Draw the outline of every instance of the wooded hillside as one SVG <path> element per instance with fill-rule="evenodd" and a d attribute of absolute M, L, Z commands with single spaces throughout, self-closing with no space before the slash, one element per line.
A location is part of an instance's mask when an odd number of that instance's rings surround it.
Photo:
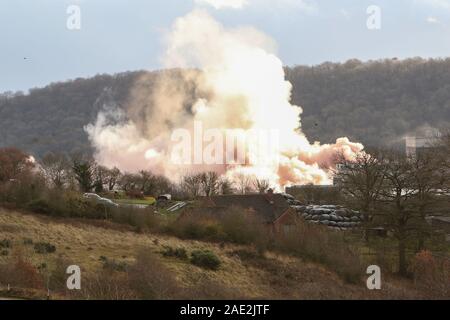
<path fill-rule="evenodd" d="M 402 137 L 415 131 L 424 126 L 443 127 L 450 123 L 450 58 L 443 60 L 426 60 L 417 58 L 400 61 L 396 60 L 384 60 L 363 63 L 357 60 L 351 60 L 341 64 L 327 63 L 312 67 L 300 66 L 286 68 L 287 79 L 292 82 L 294 87 L 292 99 L 294 104 L 303 106 L 302 127 L 311 141 L 331 142 L 341 136 L 347 136 L 356 141 L 360 141 L 369 146 L 390 145 L 400 142 Z M 102 107 L 102 100 L 106 88 L 118 105 L 125 106 L 129 93 L 135 82 L 145 72 L 127 72 L 115 75 L 99 75 L 89 79 L 81 79 L 60 83 L 55 83 L 43 88 L 30 90 L 29 94 L 17 93 L 5 93 L 0 95 L 0 147 L 13 146 L 40 156 L 50 151 L 57 152 L 91 151 L 87 136 L 83 129 L 85 125 L 95 120 L 97 113 Z M 161 72 L 152 72 L 145 77 L 150 84 L 160 76 Z"/>

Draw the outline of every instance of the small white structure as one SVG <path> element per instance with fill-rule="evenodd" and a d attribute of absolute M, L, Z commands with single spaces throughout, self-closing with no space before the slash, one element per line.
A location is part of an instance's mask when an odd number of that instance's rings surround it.
<path fill-rule="evenodd" d="M 118 207 L 118 204 L 115 203 L 109 199 L 100 197 L 100 196 L 94 193 L 85 193 L 84 195 L 83 193 L 83 198 L 88 199 L 86 200 L 92 201 L 96 203 L 101 204 L 108 206 Z"/>
<path fill-rule="evenodd" d="M 161 194 L 163 195 L 159 195 L 157 199 L 157 200 L 161 200 L 165 201 L 163 200 L 171 201 L 172 197 L 171 194 Z"/>

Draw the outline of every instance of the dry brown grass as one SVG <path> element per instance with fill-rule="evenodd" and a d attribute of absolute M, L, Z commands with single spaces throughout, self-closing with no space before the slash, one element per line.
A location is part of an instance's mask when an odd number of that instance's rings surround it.
<path fill-rule="evenodd" d="M 429 297 L 439 299 L 450 299 L 450 260 L 444 257 L 434 256 L 430 251 L 420 251 L 415 257 L 411 269 L 414 275 L 414 284 L 429 296 Z"/>
<path fill-rule="evenodd" d="M 411 298 L 419 295 L 403 283 L 386 283 L 386 289 L 379 292 L 371 292 L 365 288 L 365 283 L 350 285 L 341 280 L 337 274 L 313 263 L 306 263 L 298 258 L 267 252 L 263 256 L 248 246 L 224 245 L 191 240 L 183 240 L 168 236 L 132 232 L 129 228 L 116 224 L 95 222 L 93 226 L 89 220 L 63 219 L 55 219 L 0 209 L 0 239 L 11 239 L 13 244 L 12 251 L 21 249 L 34 265 L 38 265 L 45 262 L 51 269 L 62 259 L 80 266 L 85 276 L 101 279 L 102 265 L 101 256 L 130 265 L 135 263 L 138 252 L 143 249 L 156 255 L 163 265 L 172 273 L 177 284 L 182 290 L 183 297 L 192 299 L 239 298 L 310 299 L 338 299 Z M 220 257 L 222 263 L 219 270 L 215 271 L 202 269 L 185 261 L 172 257 L 163 257 L 160 253 L 165 246 L 176 248 L 185 248 L 189 253 L 198 249 L 210 250 Z M 56 253 L 43 255 L 34 253 L 31 246 L 24 243 L 25 238 L 38 242 L 47 242 L 56 246 Z M 114 291 L 110 298 L 134 298 L 133 294 Z M 254 259 L 237 254 L 241 250 L 254 251 Z M 11 262 L 11 254 L 7 256 L 0 256 L 0 264 Z M 115 287 L 108 277 L 107 287 Z M 98 290 L 105 290 L 99 286 Z"/>

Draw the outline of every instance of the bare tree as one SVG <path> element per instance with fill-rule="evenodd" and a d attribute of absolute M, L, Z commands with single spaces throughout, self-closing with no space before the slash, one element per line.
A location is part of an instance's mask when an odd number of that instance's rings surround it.
<path fill-rule="evenodd" d="M 335 175 L 335 180 L 343 193 L 347 195 L 347 199 L 351 205 L 362 212 L 366 224 L 370 223 L 375 204 L 380 196 L 386 176 L 384 160 L 384 154 L 379 151 L 375 151 L 370 154 L 366 152 L 358 154 L 354 160 L 347 160 L 342 154 L 338 155 L 336 161 L 337 165 Z"/>
<path fill-rule="evenodd" d="M 385 182 L 381 192 L 381 196 L 377 203 L 378 211 L 377 217 L 383 225 L 391 231 L 398 244 L 398 273 L 406 277 L 407 273 L 408 263 L 406 255 L 407 245 L 408 240 L 417 230 L 417 210 L 415 207 L 414 199 L 416 192 L 413 187 L 412 167 L 406 156 L 400 155 L 392 152 L 384 159 L 385 171 L 384 169 Z"/>
<path fill-rule="evenodd" d="M 264 193 L 269 189 L 270 185 L 269 181 L 264 179 L 260 179 L 256 177 L 253 180 L 253 185 L 256 190 L 260 193 Z"/>
<path fill-rule="evenodd" d="M 426 238 L 431 235 L 430 227 L 426 221 L 426 218 L 437 210 L 442 203 L 443 197 L 439 196 L 443 187 L 446 183 L 448 174 L 442 174 L 446 169 L 442 167 L 442 163 L 434 151 L 430 150 L 430 152 L 423 152 L 419 155 L 408 157 L 408 162 L 410 166 L 411 187 L 414 191 L 414 196 L 412 200 L 414 201 L 414 206 L 417 210 L 420 221 L 418 228 L 418 242 L 417 251 L 420 251 L 424 249 Z"/>
<path fill-rule="evenodd" d="M 171 193 L 176 189 L 174 185 L 169 179 L 164 176 L 160 175 L 158 175 L 153 177 L 153 185 L 152 183 L 153 188 L 150 193 L 154 195 L 158 195 L 167 193 Z"/>
<path fill-rule="evenodd" d="M 188 174 L 182 178 L 181 186 L 182 190 L 192 198 L 195 198 L 199 196 L 201 192 L 202 187 L 201 176 L 200 174 Z"/>
<path fill-rule="evenodd" d="M 220 185 L 220 181 L 219 176 L 216 172 L 210 171 L 211 172 L 207 172 L 200 174 L 200 178 L 203 192 L 207 196 L 212 196 L 218 194 L 219 189 Z"/>
<path fill-rule="evenodd" d="M 138 175 L 129 173 L 124 173 L 120 178 L 118 182 L 119 186 L 125 191 L 127 192 L 138 188 L 139 186 L 139 182 L 140 178 Z"/>
<path fill-rule="evenodd" d="M 222 177 L 220 181 L 220 193 L 223 195 L 227 195 L 232 194 L 234 193 L 233 184 L 230 180 L 224 177 Z"/>
<path fill-rule="evenodd" d="M 34 162 L 30 160 L 30 156 L 19 150 L 15 148 L 0 148 L 0 182 L 5 182 L 11 179 L 15 179 L 19 175 L 26 172 L 31 170 L 35 166 Z"/>
<path fill-rule="evenodd" d="M 70 168 L 70 164 L 68 159 L 65 154 L 58 154 L 50 153 L 43 157 L 41 162 L 44 175 L 48 181 L 50 181 L 55 187 L 59 189 L 63 188 L 66 183 L 68 179 Z"/>
<path fill-rule="evenodd" d="M 156 195 L 164 193 L 170 193 L 173 188 L 172 183 L 166 177 L 159 175 L 154 175 L 151 171 L 139 171 L 139 177 L 138 182 L 139 188 L 143 194 L 152 195 Z"/>
<path fill-rule="evenodd" d="M 240 194 L 245 194 L 249 192 L 251 187 L 252 181 L 251 176 L 242 173 L 238 173 L 235 178 L 236 182 L 235 183 Z"/>
<path fill-rule="evenodd" d="M 348 161 L 341 157 L 336 170 L 336 181 L 346 195 L 348 202 L 362 211 L 366 214 L 366 226 L 372 224 L 385 227 L 398 243 L 398 270 L 401 275 L 407 275 L 408 262 L 406 252 L 411 239 L 418 238 L 418 247 L 422 248 L 427 234 L 426 216 L 433 212 L 433 207 L 437 204 L 436 197 L 437 193 L 444 181 L 439 173 L 442 171 L 439 159 L 432 153 L 411 157 L 392 151 L 378 151 L 371 154 L 365 153 L 360 153 L 354 161 Z"/>
<path fill-rule="evenodd" d="M 140 190 L 145 193 L 152 189 L 153 189 L 154 177 L 154 175 L 149 171 L 142 170 L 139 172 L 140 178 Z"/>
<path fill-rule="evenodd" d="M 107 169 L 105 175 L 104 180 L 105 178 L 105 182 L 109 191 L 112 191 L 118 183 L 122 175 L 121 171 L 116 167 L 115 167 L 111 169 Z"/>

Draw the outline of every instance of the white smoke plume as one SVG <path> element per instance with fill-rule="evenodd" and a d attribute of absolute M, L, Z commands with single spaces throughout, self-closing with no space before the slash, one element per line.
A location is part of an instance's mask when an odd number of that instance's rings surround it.
<path fill-rule="evenodd" d="M 294 184 L 330 184 L 330 172 L 335 154 L 342 153 L 350 159 L 363 150 L 362 144 L 350 142 L 347 138 L 340 138 L 332 145 L 316 143 L 311 144 L 302 132 L 300 126 L 301 108 L 290 103 L 292 86 L 285 78 L 282 61 L 275 55 L 276 47 L 274 41 L 254 28 L 248 27 L 233 29 L 226 29 L 205 11 L 197 9 L 183 17 L 177 19 L 167 37 L 167 49 L 164 56 L 165 68 L 181 68 L 185 72 L 162 72 L 158 82 L 152 89 L 152 95 L 147 94 L 150 89 L 139 82 L 135 85 L 129 105 L 124 112 L 114 108 L 106 109 L 98 115 L 96 123 L 87 126 L 86 130 L 93 145 L 96 149 L 96 160 L 107 166 L 117 166 L 123 170 L 132 171 L 148 169 L 175 180 L 188 171 L 214 170 L 232 179 L 238 174 L 246 174 L 269 180 L 273 186 L 281 187 Z M 202 123 L 204 129 L 276 130 L 279 136 L 278 163 L 260 166 L 250 164 L 242 165 L 176 165 L 171 160 L 171 134 L 176 127 L 192 130 L 194 121 Z M 196 91 L 197 100 L 190 101 L 192 90 Z M 152 107 L 147 107 L 150 99 Z"/>

